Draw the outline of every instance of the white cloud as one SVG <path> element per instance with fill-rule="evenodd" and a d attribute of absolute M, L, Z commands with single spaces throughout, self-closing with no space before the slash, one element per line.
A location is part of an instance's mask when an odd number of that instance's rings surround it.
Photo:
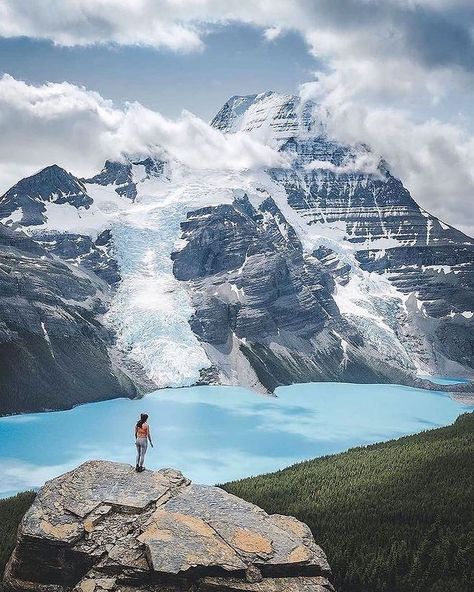
<path fill-rule="evenodd" d="M 0 35 L 5 37 L 22 36 L 51 40 L 57 44 L 69 46 L 75 45 L 106 44 L 142 45 L 179 51 L 194 51 L 202 49 L 210 25 L 238 21 L 263 28 L 265 37 L 270 41 L 286 30 L 299 31 L 312 47 L 314 52 L 332 59 L 347 57 L 383 61 L 384 57 L 407 57 L 432 69 L 439 65 L 457 65 L 472 71 L 473 59 L 468 50 L 473 48 L 472 32 L 473 6 L 470 0 L 321 0 L 227 0 L 133 0 L 76 0 L 70 3 L 59 0 L 21 0 L 0 0 Z"/>
<path fill-rule="evenodd" d="M 443 220 L 474 236 L 474 209 L 472 205 L 474 197 L 474 168 L 471 163 L 474 152 L 474 137 L 458 126 L 434 120 L 418 123 L 414 122 L 408 113 L 401 110 L 372 105 L 347 98 L 336 86 L 336 91 L 328 94 L 326 87 L 313 83 L 302 87 L 302 95 L 306 100 L 312 97 L 318 101 L 317 113 L 325 122 L 330 136 L 341 142 L 351 144 L 361 141 L 371 147 L 374 153 L 387 161 L 393 174 L 401 179 L 416 201 L 423 207 Z M 315 168 L 324 168 L 315 163 Z"/>
<path fill-rule="evenodd" d="M 201 51 L 212 26 L 238 22 L 260 27 L 267 42 L 290 30 L 300 32 L 312 53 L 325 63 L 324 73 L 318 73 L 318 84 L 302 89 L 303 96 L 316 96 L 331 113 L 330 122 L 334 135 L 369 144 L 383 154 L 420 203 L 449 222 L 459 225 L 472 234 L 474 225 L 471 203 L 473 193 L 472 166 L 469 156 L 474 140 L 459 127 L 445 122 L 455 117 L 458 105 L 472 104 L 474 89 L 474 6 L 471 0 L 272 0 L 160 0 L 76 0 L 67 3 L 62 0 L 0 0 L 0 36 L 9 37 L 23 35 L 69 46 L 99 44 L 141 45 L 178 51 Z M 97 168 L 104 158 L 130 148 L 138 150 L 154 142 L 163 144 L 170 153 L 193 166 L 207 166 L 208 162 L 236 168 L 268 163 L 276 157 L 264 147 L 238 136 L 228 141 L 187 112 L 178 121 L 170 121 L 136 103 L 119 109 L 98 95 L 66 84 L 21 88 L 10 83 L 10 92 L 16 95 L 5 99 L 6 88 L 2 88 L 0 128 L 4 135 L 0 153 L 0 183 L 13 180 L 42 166 L 46 157 L 76 171 Z M 445 120 L 414 123 L 413 102 L 417 104 L 418 116 L 441 105 Z M 464 113 L 472 127 L 472 113 Z"/>
<path fill-rule="evenodd" d="M 454 98 L 462 89 L 474 94 L 474 5 L 471 0 L 331 0 L 225 0 L 162 0 L 76 0 L 70 3 L 59 0 L 21 0 L 0 0 L 0 36 L 9 37 L 21 35 L 48 40 L 61 45 L 80 45 L 103 44 L 141 45 L 178 51 L 198 51 L 203 49 L 207 35 L 215 25 L 239 22 L 262 28 L 264 40 L 273 41 L 286 31 L 297 31 L 304 37 L 311 52 L 325 63 L 325 81 L 341 94 L 388 101 L 421 96 L 430 104 L 446 97 Z"/>
<path fill-rule="evenodd" d="M 127 104 L 121 109 L 96 93 L 68 83 L 49 83 L 39 86 L 34 86 L 5 75 L 0 80 L 0 132 L 2 139 L 0 146 L 0 192 L 5 190 L 23 176 L 30 174 L 49 164 L 56 163 L 78 174 L 87 175 L 101 169 L 105 159 L 119 158 L 124 153 L 145 153 L 158 148 L 191 168 L 236 170 L 286 164 L 277 152 L 242 133 L 226 136 L 189 112 L 184 112 L 178 120 L 171 120 L 137 103 Z"/>
<path fill-rule="evenodd" d="M 39 2 L 35 0 L 25 0 L 21 2 L 14 0 L 3 0 L 0 4 L 0 35 L 5 37 L 22 36 L 52 40 L 55 44 L 66 46 L 114 43 L 124 45 L 141 45 L 159 48 L 165 47 L 177 51 L 193 51 L 203 49 L 203 44 L 198 32 L 192 23 L 180 23 L 180 12 L 184 16 L 185 2 L 174 1 L 154 2 L 150 0 L 135 0 L 131 2 L 123 0 L 76 0 L 72 3 L 61 0 L 46 0 Z"/>
<path fill-rule="evenodd" d="M 281 36 L 282 32 L 282 28 L 279 26 L 276 26 L 265 29 L 263 34 L 265 39 L 265 40 L 270 42 L 275 40 L 276 39 Z"/>
<path fill-rule="evenodd" d="M 360 152 L 353 155 L 340 165 L 336 165 L 330 161 L 314 160 L 309 163 L 304 167 L 308 170 L 327 170 L 339 174 L 349 174 L 354 172 L 363 173 L 374 175 L 378 175 L 379 171 L 380 157 L 372 152 L 364 150 L 361 150 Z"/>

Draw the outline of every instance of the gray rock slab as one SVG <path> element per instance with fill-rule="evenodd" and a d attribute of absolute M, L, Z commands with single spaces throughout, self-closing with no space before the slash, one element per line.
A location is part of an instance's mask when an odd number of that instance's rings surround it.
<path fill-rule="evenodd" d="M 137 473 L 129 465 L 104 461 L 89 461 L 76 469 L 47 482 L 40 491 L 21 523 L 16 546 L 5 571 L 4 582 L 6 590 L 38 590 L 44 592 L 99 592 L 104 590 L 127 592 L 169 592 L 225 590 L 247 590 L 251 592 L 320 592 L 331 589 L 328 580 L 330 570 L 324 553 L 316 544 L 308 527 L 292 517 L 268 514 L 260 508 L 216 487 L 191 484 L 178 470 L 170 469 Z"/>

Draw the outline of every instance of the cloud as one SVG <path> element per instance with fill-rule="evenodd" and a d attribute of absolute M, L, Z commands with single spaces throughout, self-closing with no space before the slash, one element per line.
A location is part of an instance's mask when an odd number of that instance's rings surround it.
<path fill-rule="evenodd" d="M 241 170 L 256 167 L 285 165 L 283 157 L 273 150 L 242 133 L 226 136 L 189 112 L 183 112 L 179 119 L 172 120 L 137 103 L 129 103 L 122 108 L 105 99 L 99 94 L 68 83 L 49 83 L 35 87 L 5 74 L 0 80 L 0 132 L 2 139 L 0 146 L 0 191 L 2 192 L 22 177 L 52 163 L 56 163 L 78 174 L 87 175 L 100 169 L 107 158 L 119 158 L 125 153 L 144 154 L 158 150 L 192 168 Z"/>
<path fill-rule="evenodd" d="M 472 0 L 283 0 L 161 0 L 77 0 L 68 3 L 61 0 L 0 0 L 0 37 L 23 36 L 48 40 L 60 45 L 137 45 L 182 52 L 202 51 L 212 27 L 237 22 L 259 28 L 267 42 L 290 30 L 300 32 L 310 51 L 325 68 L 316 74 L 316 82 L 302 87 L 302 97 L 316 97 L 335 137 L 366 143 L 382 154 L 421 204 L 449 222 L 472 234 L 474 229 L 473 208 L 467 208 L 473 194 L 472 164 L 469 155 L 473 145 L 473 137 L 452 122 L 458 108 L 472 103 L 474 92 L 474 5 Z M 227 140 L 189 113 L 172 122 L 136 103 L 118 108 L 95 93 L 66 84 L 22 88 L 1 81 L 0 129 L 4 134 L 0 154 L 0 183 L 13 180 L 42 166 L 45 159 L 85 173 L 100 166 L 103 160 L 121 151 L 146 149 L 150 143 L 161 143 L 172 155 L 192 166 L 246 167 L 268 164 L 278 159 L 268 148 L 237 135 Z M 443 120 L 416 121 L 415 117 L 435 109 L 437 104 Z M 11 92 L 20 94 L 18 106 L 15 97 L 3 98 L 9 84 Z M 474 124 L 467 113 L 468 126 Z"/>
<path fill-rule="evenodd" d="M 464 68 L 472 72 L 474 68 L 472 25 L 474 18 L 474 7 L 468 1 L 462 2 L 419 0 L 342 0 L 335 2 L 328 0 L 318 0 L 314 6 L 315 19 L 305 31 L 316 53 L 340 59 L 346 56 L 365 59 L 371 57 L 375 60 L 380 60 L 387 56 L 394 58 L 408 59 L 431 68 L 445 66 Z"/>
<path fill-rule="evenodd" d="M 409 58 L 429 68 L 444 67 L 458 67 L 472 72 L 474 68 L 474 41 L 472 31 L 474 8 L 470 0 L 337 0 L 275 0 L 271 2 L 264 0 L 176 0 L 133 0 L 76 0 L 70 3 L 59 0 L 47 0 L 40 2 L 33 0 L 0 0 L 0 35 L 5 37 L 24 36 L 50 40 L 57 44 L 66 46 L 100 44 L 142 45 L 179 51 L 202 51 L 209 26 L 237 21 L 263 28 L 266 40 L 273 40 L 284 30 L 298 30 L 312 47 L 315 54 L 338 60 L 349 55 L 354 58 L 381 60 L 386 56 Z"/>
<path fill-rule="evenodd" d="M 64 2 L 60 0 L 45 0 L 41 2 L 30 0 L 19 2 L 15 0 L 1 0 L 0 5 L 0 35 L 4 37 L 24 36 L 41 39 L 48 39 L 61 46 L 83 46 L 97 44 L 139 45 L 170 49 L 176 51 L 194 51 L 203 49 L 203 42 L 193 23 L 180 22 L 186 2 L 172 1 L 154 2 L 150 0 L 135 0 L 131 2 L 124 0 L 77 0 L 73 2 Z"/>
<path fill-rule="evenodd" d="M 380 156 L 368 150 L 363 150 L 361 147 L 360 151 L 353 154 L 340 165 L 336 165 L 330 161 L 314 160 L 308 163 L 305 167 L 308 170 L 326 170 L 337 174 L 364 173 L 374 175 L 379 175 Z"/>
<path fill-rule="evenodd" d="M 386 101 L 403 97 L 425 95 L 429 101 L 435 101 L 466 88 L 472 93 L 474 89 L 474 5 L 471 0 L 333 0 L 225 0 L 165 0 L 158 2 L 154 0 L 76 0 L 70 3 L 59 0 L 22 0 L 0 0 L 0 37 L 22 36 L 49 40 L 56 44 L 69 46 L 98 44 L 113 45 L 139 45 L 175 51 L 201 51 L 205 46 L 206 37 L 214 26 L 238 22 L 261 28 L 265 41 L 273 41 L 286 31 L 298 31 L 306 41 L 309 49 L 325 65 L 324 79 L 346 95 L 375 98 Z"/>
<path fill-rule="evenodd" d="M 472 165 L 472 155 L 474 151 L 474 137 L 459 126 L 435 120 L 417 123 L 404 110 L 371 105 L 347 98 L 343 94 L 327 92 L 316 84 L 307 84 L 301 89 L 304 99 L 317 99 L 316 115 L 324 121 L 330 136 L 340 142 L 350 144 L 361 142 L 372 148 L 371 158 L 380 157 L 387 161 L 393 174 L 400 178 L 420 205 L 443 220 L 474 236 L 474 210 L 471 206 L 474 194 L 474 169 Z M 315 163 L 313 168 L 324 168 L 323 163 Z"/>
<path fill-rule="evenodd" d="M 263 35 L 264 35 L 264 39 L 269 42 L 273 41 L 282 35 L 282 28 L 279 26 L 275 26 L 265 29 Z"/>

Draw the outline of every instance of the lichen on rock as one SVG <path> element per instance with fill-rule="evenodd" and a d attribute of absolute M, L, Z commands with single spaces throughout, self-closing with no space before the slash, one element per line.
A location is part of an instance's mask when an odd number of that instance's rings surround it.
<path fill-rule="evenodd" d="M 37 590 L 42 592 L 185 592 L 237 591 L 260 592 L 327 592 L 333 590 L 330 580 L 330 569 L 323 551 L 316 544 L 308 527 L 292 517 L 268 514 L 261 509 L 216 487 L 193 484 L 178 471 L 170 469 L 137 473 L 129 465 L 102 461 L 90 461 L 44 485 L 21 523 L 16 547 L 5 571 L 4 582 L 6 590 L 15 591 Z"/>

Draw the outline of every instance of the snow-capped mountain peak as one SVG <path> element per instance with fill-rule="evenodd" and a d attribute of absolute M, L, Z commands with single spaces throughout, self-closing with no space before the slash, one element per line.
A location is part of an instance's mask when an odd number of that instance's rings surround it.
<path fill-rule="evenodd" d="M 229 99 L 213 119 L 211 125 L 225 133 L 246 132 L 267 144 L 273 147 L 278 147 L 283 143 L 293 137 L 310 133 L 321 126 L 311 115 L 315 105 L 310 101 L 303 104 L 298 96 L 280 94 L 272 91 L 268 91 L 257 95 L 235 96 Z"/>
<path fill-rule="evenodd" d="M 0 219 L 26 231 L 50 251 L 76 265 L 86 267 L 114 286 L 114 296 L 106 318 L 116 335 L 117 346 L 159 386 L 192 384 L 198 380 L 247 385 L 271 392 L 278 384 L 314 380 L 385 381 L 413 384 L 418 371 L 469 376 L 474 371 L 472 325 L 474 314 L 474 241 L 421 209 L 385 163 L 365 145 L 344 146 L 329 137 L 316 117 L 313 103 L 302 103 L 298 97 L 271 92 L 230 98 L 211 123 L 225 134 L 248 134 L 290 156 L 288 167 L 255 170 L 189 169 L 177 161 L 141 156 L 106 162 L 102 171 L 87 179 L 72 178 L 89 201 L 86 207 L 52 203 L 58 187 L 46 186 L 42 224 L 31 228 L 18 219 L 12 220 L 10 190 L 0 201 Z"/>
<path fill-rule="evenodd" d="M 68 204 L 76 208 L 87 208 L 92 204 L 92 200 L 87 194 L 84 184 L 78 179 L 64 169 L 55 164 L 43 169 L 37 173 L 21 180 L 6 192 L 0 202 L 0 218 L 12 216 L 13 221 L 21 221 L 22 226 L 40 226 L 47 220 L 45 214 L 48 203 L 61 205 Z"/>

